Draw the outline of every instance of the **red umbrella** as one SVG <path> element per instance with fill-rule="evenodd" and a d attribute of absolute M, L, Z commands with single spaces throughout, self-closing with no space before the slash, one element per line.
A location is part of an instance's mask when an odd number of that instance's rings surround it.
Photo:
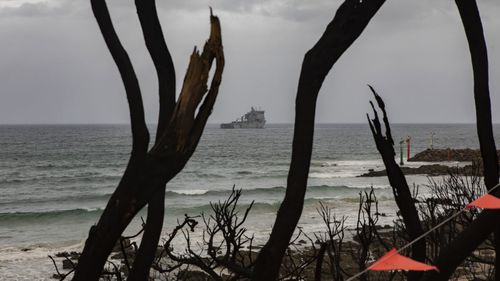
<path fill-rule="evenodd" d="M 385 271 L 400 270 L 421 271 L 425 271 L 432 270 L 439 271 L 437 267 L 429 265 L 422 263 L 401 255 L 397 252 L 394 248 L 388 252 L 383 256 L 373 263 L 368 269 L 374 271 Z"/>
<path fill-rule="evenodd" d="M 467 205 L 466 208 L 467 209 L 474 207 L 485 209 L 500 209 L 500 198 L 498 198 L 494 196 L 489 194 L 486 194 Z"/>

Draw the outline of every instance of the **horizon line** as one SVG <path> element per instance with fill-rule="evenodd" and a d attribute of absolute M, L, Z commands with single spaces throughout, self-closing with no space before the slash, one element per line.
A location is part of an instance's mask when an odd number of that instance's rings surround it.
<path fill-rule="evenodd" d="M 40 126 L 61 125 L 59 126 L 68 125 L 130 125 L 130 123 L 0 123 L 0 126 Z M 470 125 L 477 124 L 474 122 L 392 122 L 389 124 L 400 125 Z M 314 125 L 368 125 L 368 123 L 364 122 L 318 122 Z M 272 123 L 266 123 L 266 125 L 293 125 L 293 122 L 274 122 Z M 210 122 L 212 123 L 207 123 L 207 125 L 220 125 L 221 123 Z M 492 125 L 500 125 L 500 122 L 493 122 Z M 147 125 L 155 125 L 158 123 L 147 123 Z"/>

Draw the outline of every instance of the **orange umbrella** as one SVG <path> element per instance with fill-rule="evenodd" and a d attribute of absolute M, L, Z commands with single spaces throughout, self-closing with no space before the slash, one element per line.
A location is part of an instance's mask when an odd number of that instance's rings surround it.
<path fill-rule="evenodd" d="M 383 256 L 373 263 L 368 269 L 374 271 L 385 271 L 400 270 L 421 271 L 425 271 L 432 270 L 439 271 L 437 267 L 429 265 L 422 263 L 401 255 L 397 251 L 397 250 L 393 248 Z"/>
<path fill-rule="evenodd" d="M 500 209 L 500 198 L 498 198 L 494 196 L 489 194 L 486 194 L 467 205 L 466 208 L 467 209 L 474 207 L 485 209 Z"/>

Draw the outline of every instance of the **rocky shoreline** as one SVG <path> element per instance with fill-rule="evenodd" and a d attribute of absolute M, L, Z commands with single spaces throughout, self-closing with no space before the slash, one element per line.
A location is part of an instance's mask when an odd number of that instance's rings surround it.
<path fill-rule="evenodd" d="M 295 245 L 289 249 L 289 258 L 283 260 L 284 268 L 295 266 L 318 255 L 322 242 L 318 239 L 315 241 L 304 238 L 291 243 Z M 128 276 L 125 258 L 128 263 L 132 263 L 136 254 L 136 248 L 132 247 L 133 243 L 128 238 L 123 241 L 126 246 L 122 249 L 119 243 L 115 245 L 108 261 L 117 265 L 124 278 Z M 355 255 L 358 251 L 360 240 L 354 235 L 351 239 L 347 238 L 342 242 L 343 268 L 345 271 L 352 275 L 360 271 L 359 265 L 355 259 Z M 57 272 L 53 274 L 52 279 L 57 280 L 63 278 L 74 269 L 81 254 L 80 252 L 59 252 L 54 255 L 54 265 L 58 267 Z M 175 280 L 190 281 L 215 281 L 211 276 L 196 267 L 193 267 L 180 273 Z M 393 231 L 394 225 L 377 225 L 376 228 L 381 239 L 386 243 L 391 243 L 393 236 Z M 315 280 L 316 258 L 309 263 L 305 263 L 301 274 L 307 278 L 302 280 Z M 159 245 L 157 251 L 155 260 L 159 261 L 162 264 L 176 264 L 169 257 L 164 255 L 163 246 Z M 321 272 L 321 280 L 328 281 L 333 281 L 330 270 L 331 265 L 329 261 L 325 259 Z M 254 261 L 263 245 L 254 245 L 251 250 L 241 250 L 241 257 L 251 256 Z M 380 241 L 376 240 L 371 246 L 377 255 L 381 255 L 386 251 Z M 150 280 L 166 281 L 171 279 L 164 279 L 152 272 Z M 402 275 L 398 275 L 394 280 L 397 281 L 401 280 Z M 355 233 L 355 229 L 345 229 L 350 233 Z M 106 268 L 102 273 L 111 272 L 110 268 Z M 110 280 L 119 280 L 110 275 Z M 378 276 L 385 276 L 385 273 L 378 273 Z M 239 279 L 240 280 L 249 280 L 244 278 Z"/>
<path fill-rule="evenodd" d="M 447 175 L 451 172 L 460 175 L 466 175 L 477 174 L 482 175 L 481 162 L 481 155 L 479 149 L 473 149 L 468 148 L 464 149 L 427 149 L 418 153 L 406 161 L 411 162 L 444 162 L 448 161 L 463 162 L 471 162 L 471 164 L 460 167 L 456 166 L 454 167 L 441 164 L 430 164 L 417 167 L 411 167 L 401 166 L 401 169 L 405 175 L 417 175 L 438 176 Z M 386 176 L 387 174 L 386 169 L 377 171 L 371 169 L 358 177 L 371 177 Z M 497 153 L 500 159 L 500 150 Z M 477 170 L 479 166 L 479 172 Z"/>
<path fill-rule="evenodd" d="M 316 274 L 317 258 L 311 259 L 318 256 L 322 242 L 316 240 L 315 242 L 303 240 L 299 240 L 293 243 L 296 247 L 289 249 L 289 258 L 283 260 L 283 268 L 292 267 L 302 263 L 306 260 L 311 260 L 311 262 L 304 263 L 301 274 L 304 279 L 286 279 L 289 280 L 315 280 Z M 342 242 L 342 246 L 339 250 L 342 257 L 342 269 L 351 276 L 361 271 L 359 263 L 356 259 L 360 246 L 361 241 L 354 235 L 351 239 L 347 239 Z M 377 234 L 377 238 L 372 241 L 370 245 L 370 252 L 373 256 L 368 263 L 375 261 L 376 257 L 380 257 L 387 251 L 386 247 L 394 242 L 394 225 L 376 225 Z M 71 271 L 78 261 L 80 253 L 74 252 L 62 252 L 55 255 L 57 262 L 61 262 L 63 274 L 55 274 L 52 276 L 54 280 L 62 278 Z M 135 257 L 135 251 L 130 248 L 124 252 L 115 248 L 109 260 L 117 265 L 125 278 L 129 275 L 125 265 L 125 256 L 127 256 L 128 262 L 132 262 Z M 192 281 L 211 281 L 216 280 L 206 273 L 194 267 L 181 272 L 175 280 Z M 494 259 L 494 250 L 483 250 L 476 253 L 482 260 L 484 268 L 478 266 L 476 274 L 479 276 L 484 277 L 487 268 Z M 335 280 L 331 270 L 334 265 L 329 259 L 325 258 L 321 267 L 320 280 L 327 281 L 331 281 Z M 371 277 L 380 280 L 387 280 L 402 281 L 407 279 L 400 273 L 394 274 L 391 272 L 370 272 Z M 457 270 L 456 280 L 461 281 L 470 280 L 466 272 L 465 267 L 459 267 Z M 242 256 L 252 256 L 253 261 L 258 256 L 257 246 L 252 250 L 241 250 Z M 171 279 L 165 279 L 152 273 L 150 280 L 166 281 Z M 169 263 L 176 264 L 167 257 L 163 256 L 160 263 L 164 264 Z M 157 259 L 161 257 L 162 247 L 158 245 Z M 229 275 L 224 275 L 222 280 L 230 280 Z M 109 280 L 123 280 L 111 277 Z M 242 277 L 236 280 L 249 280 Z M 349 230 L 351 233 L 355 232 L 354 228 Z"/>
<path fill-rule="evenodd" d="M 400 166 L 401 169 L 405 175 L 417 175 L 422 174 L 430 176 L 437 176 L 448 175 L 451 171 L 455 174 L 464 175 L 469 175 L 476 171 L 473 165 L 467 165 L 463 167 L 451 167 L 446 165 L 436 164 L 431 164 L 429 165 L 423 165 L 415 168 L 411 167 Z M 370 170 L 358 177 L 371 177 L 386 176 L 387 174 L 386 169 L 378 171 Z"/>

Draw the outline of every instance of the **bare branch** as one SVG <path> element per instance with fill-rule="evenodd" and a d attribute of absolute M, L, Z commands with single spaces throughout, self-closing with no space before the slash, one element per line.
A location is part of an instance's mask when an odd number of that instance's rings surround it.
<path fill-rule="evenodd" d="M 275 281 L 278 276 L 281 262 L 297 224 L 300 218 L 303 206 L 309 172 L 313 141 L 316 100 L 323 82 L 334 64 L 349 47 L 361 34 L 370 21 L 385 1 L 381 0 L 346 0 L 339 8 L 336 14 L 317 43 L 305 55 L 302 66 L 296 98 L 296 111 L 291 163 L 287 180 L 287 187 L 285 197 L 281 205 L 269 239 L 259 254 L 254 271 L 253 281 Z"/>
<path fill-rule="evenodd" d="M 153 61 L 157 74 L 159 89 L 159 112 L 157 129 L 156 134 L 156 142 L 162 136 L 171 117 L 175 104 L 176 77 L 174 65 L 168 48 L 164 38 L 162 28 L 159 21 L 155 4 L 155 0 L 135 0 L 137 12 L 143 33 L 145 42 L 150 55 Z"/>
<path fill-rule="evenodd" d="M 386 136 L 383 135 L 380 121 L 375 107 L 371 101 L 370 101 L 375 117 L 369 124 L 378 150 L 386 168 L 388 178 L 391 185 L 396 203 L 400 211 L 410 239 L 412 240 L 424 233 L 420 220 L 416 206 L 406 179 L 401 169 L 394 159 L 395 152 L 393 147 L 394 143 L 392 138 L 391 131 L 384 103 L 382 99 L 370 85 L 368 85 L 374 96 L 381 111 L 382 109 L 384 125 L 386 129 Z M 425 244 L 425 240 L 420 240 L 412 246 L 412 258 L 416 260 L 424 262 L 426 257 Z M 410 272 L 408 275 L 408 281 L 414 281 L 419 279 L 422 274 L 418 272 Z M 374 234 L 379 237 L 376 228 Z M 382 242 L 384 241 L 379 238 Z"/>
<path fill-rule="evenodd" d="M 480 14 L 475 0 L 455 0 L 457 5 L 467 38 L 471 56 L 474 80 L 474 95 L 479 142 L 483 162 L 484 176 L 484 180 L 487 188 L 490 189 L 498 183 L 499 167 L 492 127 L 490 95 L 489 90 L 488 58 L 486 44 Z M 440 268 L 440 272 L 435 274 L 426 274 L 426 280 L 447 280 L 464 259 L 475 249 L 495 230 L 496 244 L 496 263 L 497 269 L 500 268 L 500 233 L 497 222 L 500 220 L 500 215 L 499 211 L 485 210 L 443 251 L 435 263 Z M 500 270 L 496 270 L 495 280 L 500 280 Z M 496 197 L 500 196 L 500 189 L 496 189 L 493 193 Z"/>
<path fill-rule="evenodd" d="M 91 4 L 93 12 L 107 46 L 117 66 L 124 84 L 129 106 L 133 140 L 132 157 L 143 156 L 146 154 L 149 142 L 149 133 L 145 121 L 143 105 L 140 88 L 134 69 L 127 53 L 123 47 L 114 29 L 105 0 L 91 0 Z"/>

